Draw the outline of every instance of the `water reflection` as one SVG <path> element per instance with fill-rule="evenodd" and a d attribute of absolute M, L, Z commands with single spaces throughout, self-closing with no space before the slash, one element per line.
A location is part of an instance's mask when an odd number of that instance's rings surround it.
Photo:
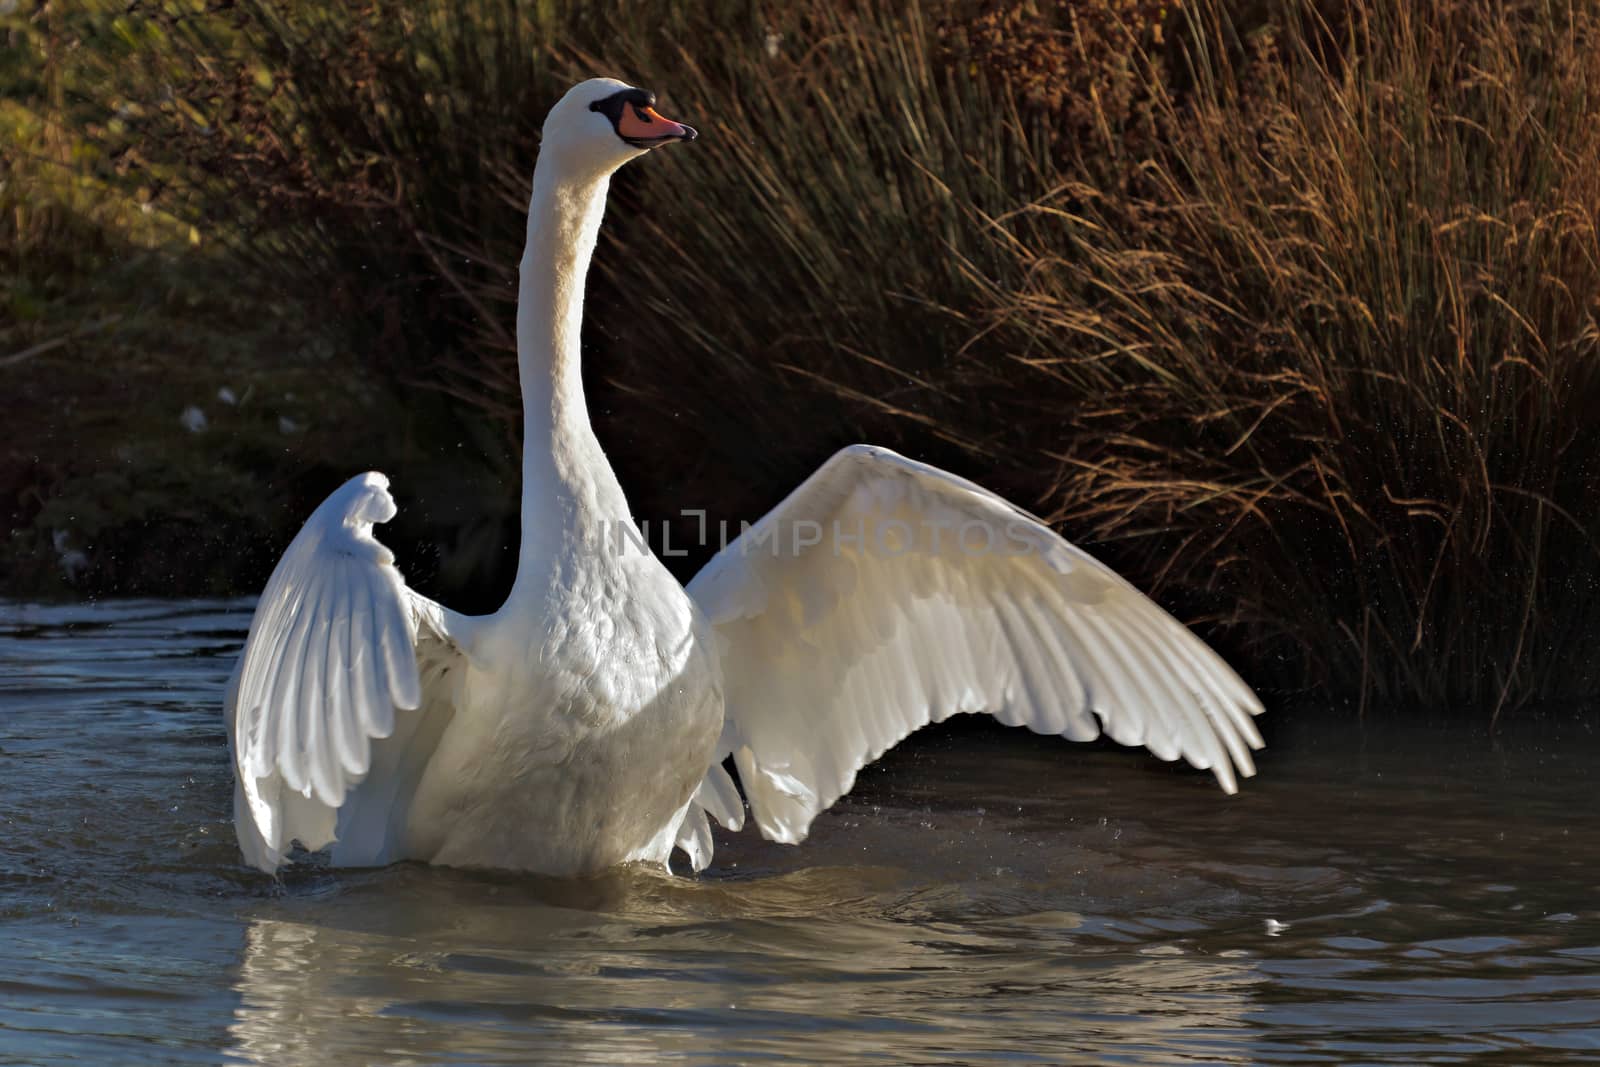
<path fill-rule="evenodd" d="M 641 869 L 583 882 L 495 876 L 413 867 L 337 873 L 305 863 L 277 884 L 242 867 L 232 840 L 220 693 L 250 614 L 248 604 L 128 602 L 41 608 L 0 604 L 0 1061 L 261 1063 L 616 1062 L 1453 1062 L 1483 1057 L 1521 1063 L 1600 1054 L 1600 825 L 1592 816 L 1600 740 L 1578 720 L 1513 723 L 1496 739 L 1463 730 L 1356 724 L 1320 709 L 1271 715 L 1262 775 L 1226 801 L 1203 779 L 1122 749 L 1055 744 L 1018 733 L 953 728 L 922 737 L 869 772 L 798 850 L 724 834 L 710 875 L 680 879 Z"/>
<path fill-rule="evenodd" d="M 472 1061 L 600 1064 L 729 1061 L 818 1062 L 887 1055 L 924 1062 L 1005 1056 L 1039 1063 L 1102 1046 L 1109 1031 L 1124 1048 L 1170 1059 L 1210 1045 L 1212 1062 L 1239 1061 L 1252 990 L 1262 979 L 1248 958 L 1206 957 L 1169 945 L 1148 945 L 1132 952 L 1083 950 L 1072 939 L 1094 923 L 1071 912 L 1036 913 L 978 927 L 964 923 L 889 919 L 904 891 L 871 902 L 854 872 L 813 870 L 798 875 L 694 883 L 636 871 L 574 886 L 521 885 L 442 872 L 403 871 L 403 896 L 376 885 L 318 909 L 318 919 L 257 916 L 246 929 L 230 1052 L 246 1061 L 267 1064 Z M 802 892 L 812 907 L 802 912 L 793 907 Z"/>

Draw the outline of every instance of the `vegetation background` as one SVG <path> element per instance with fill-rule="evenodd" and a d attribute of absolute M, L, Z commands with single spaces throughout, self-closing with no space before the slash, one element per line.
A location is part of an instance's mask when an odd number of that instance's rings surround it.
<path fill-rule="evenodd" d="M 840 444 L 869 439 L 959 471 L 1041 514 L 1192 622 L 1260 686 L 1491 717 L 1535 701 L 1593 696 L 1600 631 L 1600 407 L 1600 4 L 1583 0 L 911 0 L 708 0 L 372 0 L 340 5 L 254 0 L 0 0 L 0 394 L 7 430 L 0 442 L 0 589 L 10 596 L 252 593 L 314 503 L 351 472 L 378 466 L 392 475 L 403 510 L 386 535 L 417 585 L 462 607 L 493 607 L 514 561 L 517 409 L 510 324 L 526 194 L 544 111 L 574 79 L 604 72 L 653 88 L 703 139 L 619 176 L 588 303 L 586 373 L 600 431 L 640 517 L 673 522 L 683 506 L 753 520 Z"/>

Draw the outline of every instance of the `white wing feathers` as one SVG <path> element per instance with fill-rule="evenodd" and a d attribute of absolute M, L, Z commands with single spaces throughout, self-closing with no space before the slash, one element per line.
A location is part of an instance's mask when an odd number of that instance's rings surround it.
<path fill-rule="evenodd" d="M 372 766 L 373 743 L 396 732 L 396 713 L 416 710 L 423 699 L 417 652 L 419 623 L 429 636 L 448 640 L 449 612 L 406 588 L 391 552 L 373 538 L 372 524 L 392 519 L 396 511 L 385 476 L 372 471 L 346 482 L 316 509 L 284 554 L 260 598 L 229 695 L 230 732 L 243 810 L 235 810 L 240 838 L 250 863 L 269 871 L 277 868 L 294 839 L 313 851 L 335 840 L 338 809 Z"/>
<path fill-rule="evenodd" d="M 838 453 L 769 514 L 716 556 L 687 587 L 722 638 L 727 728 L 722 756 L 732 751 L 755 817 L 767 838 L 801 841 L 815 816 L 851 788 L 857 771 L 915 729 L 961 712 L 989 711 L 1005 723 L 1083 741 L 1104 729 L 1113 739 L 1212 771 L 1226 792 L 1236 791 L 1235 773 L 1254 774 L 1250 751 L 1263 743 L 1250 717 L 1263 709 L 1253 693 L 1203 642 L 1114 572 L 1007 502 L 970 482 L 883 449 L 857 445 Z M 715 790 L 716 765 L 701 792 Z"/>
<path fill-rule="evenodd" d="M 675 844 L 687 854 L 693 870 L 701 872 L 709 863 L 715 849 L 707 816 L 713 817 L 726 828 L 737 831 L 743 827 L 744 805 L 737 786 L 720 762 L 731 751 L 733 740 L 726 723 L 719 743 L 715 762 L 711 765 L 688 805 L 677 832 Z"/>
<path fill-rule="evenodd" d="M 736 831 L 742 828 L 744 806 L 737 787 L 732 779 L 719 762 L 710 767 L 704 779 L 692 799 L 692 805 L 697 806 L 716 818 L 726 828 Z M 731 751 L 731 746 L 719 750 L 719 756 Z"/>

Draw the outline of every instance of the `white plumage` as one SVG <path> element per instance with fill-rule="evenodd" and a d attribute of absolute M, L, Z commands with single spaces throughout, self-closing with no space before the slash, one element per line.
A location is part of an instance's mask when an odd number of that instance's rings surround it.
<path fill-rule="evenodd" d="M 1126 581 L 1034 519 L 978 485 L 882 449 L 858 446 L 840 452 L 682 588 L 653 555 L 614 538 L 632 517 L 587 419 L 577 361 L 583 287 L 612 171 L 648 148 L 695 134 L 653 112 L 649 95 L 603 78 L 579 84 L 550 113 L 535 178 L 518 309 L 519 360 L 525 411 L 522 551 L 515 587 L 494 616 L 462 617 L 410 590 L 371 528 L 396 514 L 386 477 L 372 472 L 349 480 L 314 512 L 268 581 L 227 696 L 240 843 L 249 863 L 273 872 L 296 842 L 352 866 L 406 859 L 577 875 L 631 860 L 664 863 L 675 846 L 700 870 L 713 854 L 708 815 L 736 830 L 745 804 L 721 762 L 731 755 L 760 831 L 773 841 L 800 842 L 816 815 L 850 789 L 859 770 L 917 727 L 963 712 L 990 712 L 1003 722 L 1082 741 L 1100 734 L 1213 772 L 1226 792 L 1254 771 L 1256 697 L 1217 655 Z"/>
<path fill-rule="evenodd" d="M 1103 727 L 1116 741 L 1213 771 L 1225 790 L 1236 791 L 1235 772 L 1254 774 L 1249 750 L 1262 745 L 1251 718 L 1262 706 L 1226 664 L 1176 621 L 1105 566 L 1002 499 L 963 479 L 880 448 L 856 445 L 837 454 L 775 509 L 711 561 L 687 587 L 722 639 L 727 738 L 757 822 L 768 838 L 801 841 L 814 817 L 851 789 L 857 772 L 912 731 L 960 712 L 990 712 L 1004 723 L 1082 741 L 1096 738 Z"/>

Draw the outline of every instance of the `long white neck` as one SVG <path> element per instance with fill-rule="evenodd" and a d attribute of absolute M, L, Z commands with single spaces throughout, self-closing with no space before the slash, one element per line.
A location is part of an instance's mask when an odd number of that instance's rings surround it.
<path fill-rule="evenodd" d="M 591 427 L 582 386 L 580 348 L 584 285 L 605 206 L 609 174 L 574 178 L 562 175 L 555 161 L 542 159 L 535 171 L 525 250 L 521 263 L 517 327 L 519 375 L 525 413 L 520 558 L 512 600 L 538 594 L 593 549 L 616 524 L 630 521 L 626 500 Z"/>

